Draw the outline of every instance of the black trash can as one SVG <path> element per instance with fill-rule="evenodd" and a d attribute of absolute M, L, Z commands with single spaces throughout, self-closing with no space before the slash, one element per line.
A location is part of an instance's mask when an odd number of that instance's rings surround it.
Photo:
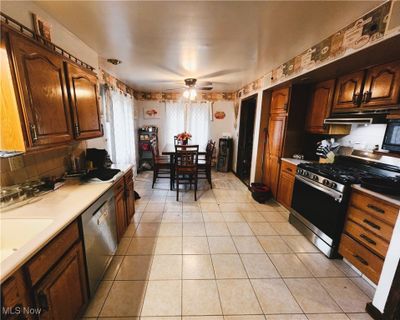
<path fill-rule="evenodd" d="M 259 203 L 264 203 L 271 198 L 272 194 L 270 188 L 264 184 L 260 183 L 251 183 L 251 185 L 250 190 L 252 194 L 252 198 Z"/>

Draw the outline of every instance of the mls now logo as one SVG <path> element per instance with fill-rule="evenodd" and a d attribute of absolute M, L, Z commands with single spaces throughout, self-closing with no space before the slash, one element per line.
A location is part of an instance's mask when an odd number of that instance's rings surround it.
<path fill-rule="evenodd" d="M 16 306 L 14 307 L 2 307 L 2 315 L 23 315 L 21 314 L 28 315 L 39 315 L 41 312 L 41 308 L 37 308 L 20 306 Z"/>

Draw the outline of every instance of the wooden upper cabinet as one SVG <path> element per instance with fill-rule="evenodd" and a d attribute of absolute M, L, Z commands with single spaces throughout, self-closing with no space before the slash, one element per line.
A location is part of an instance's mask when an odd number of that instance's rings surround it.
<path fill-rule="evenodd" d="M 73 116 L 73 121 L 74 135 L 76 139 L 87 139 L 102 136 L 102 133 L 100 121 L 100 113 L 98 100 L 97 83 L 97 79 L 95 75 L 89 72 L 69 63 L 65 63 L 66 73 L 67 71 L 69 97 Z"/>
<path fill-rule="evenodd" d="M 271 114 L 276 113 L 286 113 L 288 110 L 288 105 L 290 89 L 289 87 L 284 87 L 286 88 L 277 89 L 272 92 L 270 111 Z"/>
<path fill-rule="evenodd" d="M 309 106 L 307 115 L 306 120 L 306 131 L 313 133 L 325 133 L 326 129 L 324 125 L 324 120 L 329 117 L 331 109 L 334 92 L 335 80 L 329 80 L 317 84 L 314 86 L 313 91 L 311 102 Z"/>
<path fill-rule="evenodd" d="M 42 146 L 68 142 L 73 139 L 65 78 L 64 76 L 63 61 L 62 57 L 55 54 L 27 39 L 22 36 L 10 32 L 10 42 L 16 77 L 23 115 L 24 115 L 23 126 L 25 125 L 28 142 L 28 147 Z"/>
<path fill-rule="evenodd" d="M 339 78 L 337 82 L 334 98 L 333 106 L 332 110 L 337 113 L 349 111 L 353 111 L 354 109 L 359 107 L 362 97 L 362 88 L 365 71 L 360 71 Z"/>
<path fill-rule="evenodd" d="M 389 107 L 399 103 L 400 85 L 400 61 L 396 61 L 391 63 L 374 67 L 368 70 L 363 92 L 362 107 Z"/>

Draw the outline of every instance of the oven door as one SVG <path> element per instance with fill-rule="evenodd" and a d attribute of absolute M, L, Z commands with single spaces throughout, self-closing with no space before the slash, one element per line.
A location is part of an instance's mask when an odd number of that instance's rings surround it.
<path fill-rule="evenodd" d="M 301 176 L 296 176 L 293 193 L 292 202 L 292 215 L 305 226 L 310 230 L 300 230 L 303 234 L 307 236 L 306 232 L 311 230 L 313 234 L 312 238 L 316 236 L 323 241 L 330 247 L 335 251 L 337 247 L 343 227 L 346 209 L 346 199 L 342 197 L 342 194 L 333 190 L 320 185 L 317 185 L 312 181 Z M 316 243 L 316 239 L 307 238 L 311 239 L 325 254 L 330 255 Z"/>

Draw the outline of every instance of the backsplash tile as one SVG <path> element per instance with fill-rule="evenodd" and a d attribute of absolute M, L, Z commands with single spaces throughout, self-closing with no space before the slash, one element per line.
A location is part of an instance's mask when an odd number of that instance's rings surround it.
<path fill-rule="evenodd" d="M 45 151 L 38 153 L 22 155 L 19 157 L 23 157 L 24 166 L 21 168 L 14 171 L 11 171 L 9 159 L 4 158 L 0 158 L 0 186 L 3 187 L 24 182 L 27 180 L 33 180 L 49 176 L 54 176 L 58 177 L 63 175 L 68 168 L 68 160 L 71 155 L 79 156 L 86 151 L 86 142 L 82 142 L 69 146 L 62 147 L 52 150 Z"/>

